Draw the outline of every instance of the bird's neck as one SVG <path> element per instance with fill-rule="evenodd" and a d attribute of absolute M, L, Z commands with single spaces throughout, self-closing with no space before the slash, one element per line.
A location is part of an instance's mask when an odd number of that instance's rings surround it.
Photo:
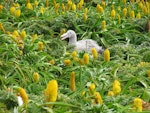
<path fill-rule="evenodd" d="M 71 38 L 69 38 L 69 45 L 76 45 L 77 39 L 77 37 L 75 36 Z"/>

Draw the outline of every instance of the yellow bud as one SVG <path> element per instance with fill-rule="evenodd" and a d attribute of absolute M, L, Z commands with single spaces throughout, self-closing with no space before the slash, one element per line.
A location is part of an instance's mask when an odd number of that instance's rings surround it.
<path fill-rule="evenodd" d="M 148 14 L 148 10 L 146 6 L 144 6 L 143 9 L 143 14 L 146 15 Z"/>
<path fill-rule="evenodd" d="M 85 12 L 83 16 L 84 21 L 88 20 L 87 19 L 87 14 Z"/>
<path fill-rule="evenodd" d="M 71 61 L 68 59 L 66 60 L 64 60 L 64 64 L 67 66 L 70 66 L 71 65 Z"/>
<path fill-rule="evenodd" d="M 75 86 L 75 72 L 71 72 L 70 79 L 70 87 L 71 91 L 75 91 L 76 87 Z"/>
<path fill-rule="evenodd" d="M 121 19 L 119 13 L 118 16 L 118 22 L 120 25 Z"/>
<path fill-rule="evenodd" d="M 130 16 L 131 18 L 135 18 L 135 15 L 133 9 L 130 13 Z"/>
<path fill-rule="evenodd" d="M 38 5 L 38 1 L 36 0 L 34 2 L 34 6 L 37 7 Z"/>
<path fill-rule="evenodd" d="M 96 8 L 98 13 L 103 13 L 104 11 L 103 7 L 101 7 L 98 3 Z"/>
<path fill-rule="evenodd" d="M 104 52 L 104 61 L 108 62 L 109 60 L 110 62 L 110 53 L 108 49 L 107 48 Z"/>
<path fill-rule="evenodd" d="M 20 87 L 18 90 L 22 99 L 25 104 L 29 103 L 28 102 L 28 96 L 26 92 L 23 88 Z"/>
<path fill-rule="evenodd" d="M 92 48 L 91 51 L 94 58 L 95 59 L 99 58 L 98 57 L 98 54 L 96 49 L 94 48 Z"/>
<path fill-rule="evenodd" d="M 62 2 L 62 12 L 65 12 L 65 6 Z"/>
<path fill-rule="evenodd" d="M 84 14 L 85 12 L 87 15 L 88 11 L 88 8 L 85 8 L 84 10 Z"/>
<path fill-rule="evenodd" d="M 27 7 L 26 5 L 27 9 L 33 10 L 33 7 L 31 3 L 27 3 Z"/>
<path fill-rule="evenodd" d="M 140 13 L 137 13 L 136 18 L 138 19 L 142 18 L 141 17 Z"/>
<path fill-rule="evenodd" d="M 76 6 L 73 2 L 72 9 L 74 11 L 76 11 Z"/>
<path fill-rule="evenodd" d="M 106 4 L 104 0 L 101 2 L 101 3 L 104 8 L 105 8 Z"/>
<path fill-rule="evenodd" d="M 127 14 L 127 8 L 124 8 L 123 11 L 123 17 L 126 18 Z"/>
<path fill-rule="evenodd" d="M 52 65 L 56 64 L 55 63 L 55 61 L 54 60 L 50 60 L 49 64 L 50 63 Z"/>
<path fill-rule="evenodd" d="M 0 4 L 0 11 L 1 13 L 3 9 L 3 5 Z"/>
<path fill-rule="evenodd" d="M 15 15 L 16 17 L 20 17 L 21 11 L 22 10 L 18 9 L 15 11 Z"/>
<path fill-rule="evenodd" d="M 142 112 L 142 99 L 138 98 L 135 98 L 133 101 L 133 106 L 134 106 L 136 111 L 138 112 Z"/>
<path fill-rule="evenodd" d="M 45 10 L 45 8 L 43 7 L 41 7 L 40 12 L 42 14 L 44 14 Z"/>
<path fill-rule="evenodd" d="M 21 38 L 24 39 L 25 39 L 26 35 L 26 33 L 23 29 L 20 34 Z"/>
<path fill-rule="evenodd" d="M 86 52 L 83 56 L 84 64 L 89 64 L 89 56 Z"/>
<path fill-rule="evenodd" d="M 101 28 L 103 31 L 106 27 L 106 21 L 104 20 L 102 22 L 102 26 Z"/>
<path fill-rule="evenodd" d="M 93 83 L 91 83 L 89 87 L 90 96 L 91 95 L 93 95 L 95 91 L 95 84 Z"/>
<path fill-rule="evenodd" d="M 34 82 L 38 82 L 40 77 L 38 73 L 36 72 L 33 73 L 33 78 Z"/>
<path fill-rule="evenodd" d="M 13 16 L 15 13 L 16 8 L 14 6 L 13 5 L 10 9 L 10 12 Z"/>
<path fill-rule="evenodd" d="M 47 8 L 49 4 L 48 0 L 46 0 L 46 6 Z"/>
<path fill-rule="evenodd" d="M 141 10 L 143 9 L 143 3 L 141 2 L 139 2 L 138 5 Z"/>
<path fill-rule="evenodd" d="M 114 18 L 115 18 L 116 14 L 115 10 L 113 10 L 115 9 L 111 10 L 111 17 Z"/>
<path fill-rule="evenodd" d="M 39 41 L 38 44 L 38 49 L 39 51 L 43 50 L 44 46 L 43 42 Z"/>
<path fill-rule="evenodd" d="M 102 105 L 103 103 L 102 97 L 101 96 L 99 92 L 95 92 L 94 94 L 94 98 L 95 104 L 99 104 Z"/>
<path fill-rule="evenodd" d="M 76 57 L 77 56 L 77 52 L 75 51 L 73 51 L 71 55 L 72 57 Z"/>
<path fill-rule="evenodd" d="M 14 30 L 13 35 L 17 37 L 19 36 L 19 34 L 17 30 Z"/>
<path fill-rule="evenodd" d="M 109 91 L 107 95 L 110 96 L 114 96 L 114 92 L 113 91 Z"/>

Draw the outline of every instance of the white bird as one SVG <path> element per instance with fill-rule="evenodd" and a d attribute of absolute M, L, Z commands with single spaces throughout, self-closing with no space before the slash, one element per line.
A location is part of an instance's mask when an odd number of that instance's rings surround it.
<path fill-rule="evenodd" d="M 76 33 L 72 30 L 68 30 L 67 32 L 61 35 L 61 40 L 63 40 L 69 38 L 69 43 L 68 44 L 69 46 L 73 46 L 76 48 L 74 49 L 80 52 L 83 51 L 87 52 L 91 52 L 91 49 L 94 48 L 96 49 L 98 53 L 102 54 L 104 50 L 103 49 L 102 47 L 97 44 L 97 42 L 91 39 L 86 39 L 78 41 L 77 42 L 77 37 Z"/>

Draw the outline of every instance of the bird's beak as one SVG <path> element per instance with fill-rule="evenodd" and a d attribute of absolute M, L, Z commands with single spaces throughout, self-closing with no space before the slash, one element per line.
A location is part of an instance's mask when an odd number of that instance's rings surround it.
<path fill-rule="evenodd" d="M 61 35 L 61 40 L 63 40 L 67 38 L 68 38 L 68 33 L 63 33 L 65 34 Z"/>

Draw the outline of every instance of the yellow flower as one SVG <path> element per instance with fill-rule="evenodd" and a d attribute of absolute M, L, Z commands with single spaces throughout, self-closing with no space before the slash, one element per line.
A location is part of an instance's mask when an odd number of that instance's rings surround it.
<path fill-rule="evenodd" d="M 102 26 L 101 28 L 103 31 L 106 27 L 106 21 L 104 20 L 102 22 Z"/>
<path fill-rule="evenodd" d="M 98 3 L 96 8 L 98 13 L 103 13 L 104 11 L 103 7 L 101 7 Z"/>
<path fill-rule="evenodd" d="M 126 0 L 122 0 L 124 4 L 125 6 L 126 4 Z"/>
<path fill-rule="evenodd" d="M 24 103 L 27 104 L 28 102 L 28 96 L 26 92 L 23 88 L 19 87 L 18 91 L 19 91 L 21 97 Z"/>
<path fill-rule="evenodd" d="M 145 16 L 146 15 L 148 14 L 148 9 L 145 5 L 143 8 L 143 12 Z"/>
<path fill-rule="evenodd" d="M 91 83 L 89 87 L 89 91 L 90 95 L 93 95 L 95 91 L 95 84 L 93 83 Z"/>
<path fill-rule="evenodd" d="M 3 9 L 3 5 L 0 4 L 0 13 Z"/>
<path fill-rule="evenodd" d="M 43 42 L 39 41 L 38 44 L 38 49 L 39 51 L 43 50 L 44 46 Z"/>
<path fill-rule="evenodd" d="M 94 58 L 95 59 L 99 58 L 98 57 L 98 53 L 96 49 L 94 48 L 92 48 L 91 51 Z"/>
<path fill-rule="evenodd" d="M 120 25 L 121 19 L 119 13 L 118 16 L 118 22 Z"/>
<path fill-rule="evenodd" d="M 23 56 L 21 55 L 23 55 L 23 51 L 21 49 L 19 52 L 19 55 Z"/>
<path fill-rule="evenodd" d="M 106 4 L 104 0 L 102 0 L 102 2 L 101 3 L 104 8 L 105 8 Z"/>
<path fill-rule="evenodd" d="M 47 102 L 55 102 L 57 100 L 58 90 L 58 84 L 56 80 L 50 80 L 47 86 L 44 94 Z M 52 105 L 49 106 L 52 107 Z"/>
<path fill-rule="evenodd" d="M 120 82 L 116 80 L 115 80 L 113 84 L 113 90 L 112 90 L 115 96 L 119 95 L 121 91 L 121 89 Z"/>
<path fill-rule="evenodd" d="M 33 7 L 31 3 L 27 3 L 27 7 L 26 5 L 27 9 L 33 10 Z"/>
<path fill-rule="evenodd" d="M 57 14 L 58 12 L 59 6 L 60 6 L 58 2 L 57 4 L 56 2 L 55 7 L 54 9 Z"/>
<path fill-rule="evenodd" d="M 150 70 L 148 70 L 148 76 L 150 79 Z"/>
<path fill-rule="evenodd" d="M 76 88 L 75 83 L 75 72 L 71 72 L 70 79 L 70 87 L 71 91 L 75 91 Z"/>
<path fill-rule="evenodd" d="M 72 57 L 76 57 L 77 55 L 77 51 L 74 50 L 71 55 Z"/>
<path fill-rule="evenodd" d="M 19 35 L 18 31 L 16 30 L 14 30 L 13 35 L 13 36 L 18 37 Z"/>
<path fill-rule="evenodd" d="M 88 20 L 87 19 L 87 14 L 85 12 L 83 16 L 84 21 Z"/>
<path fill-rule="evenodd" d="M 14 6 L 13 5 L 10 9 L 10 12 L 13 16 L 15 13 L 16 8 Z"/>
<path fill-rule="evenodd" d="M 135 18 L 135 15 L 133 9 L 130 13 L 130 16 L 131 18 Z"/>
<path fill-rule="evenodd" d="M 15 15 L 16 17 L 20 17 L 21 11 L 22 10 L 18 9 L 15 11 Z"/>
<path fill-rule="evenodd" d="M 142 112 L 142 99 L 138 98 L 135 98 L 133 101 L 133 105 L 135 109 L 135 111 L 140 112 Z"/>
<path fill-rule="evenodd" d="M 74 62 L 75 61 L 79 61 L 79 58 L 77 57 L 73 57 Z"/>
<path fill-rule="evenodd" d="M 111 17 L 114 18 L 115 18 L 116 14 L 115 10 L 113 8 L 111 11 Z"/>
<path fill-rule="evenodd" d="M 26 35 L 26 31 L 22 30 L 20 34 L 21 38 L 24 39 L 25 39 Z"/>
<path fill-rule="evenodd" d="M 109 60 L 110 62 L 110 53 L 108 49 L 107 48 L 104 52 L 104 61 L 108 62 Z"/>
<path fill-rule="evenodd" d="M 13 3 L 13 6 L 17 8 L 18 7 L 19 9 L 20 5 L 17 3 Z"/>
<path fill-rule="evenodd" d="M 36 0 L 34 2 L 34 6 L 37 7 L 38 5 L 38 1 Z"/>
<path fill-rule="evenodd" d="M 84 60 L 82 59 L 79 60 L 80 65 L 84 65 Z"/>
<path fill-rule="evenodd" d="M 60 34 L 61 35 L 65 33 L 66 33 L 66 29 L 61 29 Z"/>
<path fill-rule="evenodd" d="M 72 4 L 73 4 L 71 0 L 68 0 L 67 7 L 68 12 L 71 8 Z"/>
<path fill-rule="evenodd" d="M 40 77 L 38 73 L 36 72 L 33 73 L 33 78 L 34 82 L 38 82 Z"/>
<path fill-rule="evenodd" d="M 137 13 L 136 18 L 138 19 L 142 18 L 141 17 L 140 13 Z"/>
<path fill-rule="evenodd" d="M 87 15 L 88 11 L 88 8 L 85 8 L 84 10 L 84 14 L 85 12 Z"/>
<path fill-rule="evenodd" d="M 101 96 L 99 92 L 95 92 L 94 95 L 94 100 L 95 104 L 99 104 L 102 105 L 103 103 L 102 97 Z"/>
<path fill-rule="evenodd" d="M 43 7 L 41 7 L 40 12 L 42 14 L 44 14 L 45 10 L 45 8 Z"/>
<path fill-rule="evenodd" d="M 84 3 L 84 0 L 80 0 L 80 1 L 77 5 L 78 9 L 81 10 Z"/>
<path fill-rule="evenodd" d="M 68 59 L 66 60 L 64 60 L 64 64 L 67 66 L 70 66 L 71 65 L 71 61 Z"/>
<path fill-rule="evenodd" d="M 55 63 L 55 61 L 54 60 L 50 60 L 49 64 L 50 63 L 52 65 L 56 64 Z"/>
<path fill-rule="evenodd" d="M 26 0 L 26 4 L 30 3 L 30 0 Z"/>
<path fill-rule="evenodd" d="M 124 8 L 123 11 L 123 17 L 126 18 L 127 14 L 127 8 Z"/>
<path fill-rule="evenodd" d="M 89 64 L 89 56 L 86 52 L 83 56 L 84 64 Z"/>
<path fill-rule="evenodd" d="M 141 2 L 139 2 L 138 5 L 141 10 L 143 9 L 143 3 Z"/>
<path fill-rule="evenodd" d="M 113 91 L 109 91 L 107 95 L 110 96 L 114 96 L 114 92 Z"/>
<path fill-rule="evenodd" d="M 62 5 L 62 12 L 65 12 L 65 6 L 63 2 Z"/>
<path fill-rule="evenodd" d="M 72 9 L 74 11 L 76 11 L 76 6 L 73 2 Z"/>

